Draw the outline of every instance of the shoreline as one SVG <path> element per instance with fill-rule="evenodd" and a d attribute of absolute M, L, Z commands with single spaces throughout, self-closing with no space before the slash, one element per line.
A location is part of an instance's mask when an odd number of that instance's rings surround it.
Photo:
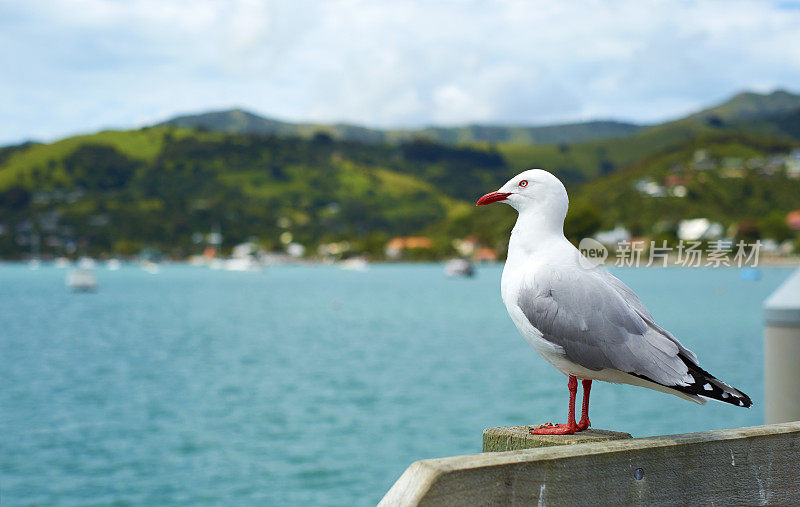
<path fill-rule="evenodd" d="M 599 264 L 607 268 L 619 268 L 623 269 L 638 268 L 675 268 L 694 269 L 703 268 L 726 269 L 738 269 L 772 267 L 800 268 L 800 257 L 769 257 L 759 258 L 758 263 L 754 266 L 747 264 L 739 266 L 731 262 L 730 265 L 721 264 L 717 266 L 706 265 L 707 259 L 703 258 L 699 265 L 689 266 L 676 262 L 676 258 L 670 257 L 665 265 L 659 260 L 647 266 L 648 259 L 642 259 L 638 265 L 630 265 L 618 266 L 613 258 Z M 432 264 L 443 265 L 455 257 L 447 259 L 435 260 L 368 260 L 368 265 L 428 265 Z M 262 267 L 271 267 L 285 265 L 303 265 L 341 267 L 342 261 L 334 261 L 311 259 L 298 259 L 291 261 L 263 264 Z M 155 263 L 161 265 L 182 265 L 201 268 L 210 266 L 202 264 L 193 264 L 187 260 L 166 260 Z M 7 265 L 25 265 L 31 262 L 31 259 L 0 259 L 0 266 Z M 505 261 L 473 261 L 473 266 L 502 266 Z M 42 266 L 55 266 L 55 259 L 39 259 Z M 135 265 L 142 264 L 140 260 L 122 260 L 122 265 Z M 60 266 L 61 268 L 75 266 L 77 261 L 72 261 L 66 266 Z M 93 259 L 101 264 L 107 263 L 107 259 Z"/>

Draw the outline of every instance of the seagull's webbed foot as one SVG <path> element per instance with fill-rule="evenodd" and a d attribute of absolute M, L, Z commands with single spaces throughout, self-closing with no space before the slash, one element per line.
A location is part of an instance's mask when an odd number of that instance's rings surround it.
<path fill-rule="evenodd" d="M 530 430 L 530 434 L 541 435 L 571 435 L 582 430 L 576 423 L 572 422 L 573 423 L 551 425 L 550 423 L 542 425 Z"/>
<path fill-rule="evenodd" d="M 578 431 L 583 431 L 587 429 L 591 426 L 591 424 L 588 418 L 589 417 L 583 417 L 577 424 Z"/>

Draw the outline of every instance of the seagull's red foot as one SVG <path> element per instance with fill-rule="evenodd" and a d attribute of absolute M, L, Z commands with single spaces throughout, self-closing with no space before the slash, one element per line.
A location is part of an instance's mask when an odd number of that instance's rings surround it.
<path fill-rule="evenodd" d="M 587 416 L 586 418 L 582 418 L 577 424 L 578 430 L 581 431 L 585 430 L 589 428 L 591 424 Z"/>
<path fill-rule="evenodd" d="M 574 422 L 571 424 L 559 424 L 553 425 L 549 423 L 542 425 L 530 430 L 530 434 L 543 435 L 571 435 L 581 430 Z"/>

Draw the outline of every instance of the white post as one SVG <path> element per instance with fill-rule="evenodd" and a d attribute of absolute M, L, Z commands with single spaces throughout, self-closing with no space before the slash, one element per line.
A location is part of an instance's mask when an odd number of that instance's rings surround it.
<path fill-rule="evenodd" d="M 767 299 L 764 305 L 765 326 L 764 339 L 765 374 L 765 418 L 767 424 L 800 420 L 800 268 Z"/>

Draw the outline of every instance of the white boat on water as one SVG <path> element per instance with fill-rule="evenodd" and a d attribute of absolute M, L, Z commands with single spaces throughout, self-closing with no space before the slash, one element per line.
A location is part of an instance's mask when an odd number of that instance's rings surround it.
<path fill-rule="evenodd" d="M 465 259 L 458 258 L 456 259 L 452 259 L 445 264 L 445 274 L 449 277 L 470 277 L 474 276 L 475 272 L 474 268 L 471 262 Z"/>
<path fill-rule="evenodd" d="M 58 268 L 65 268 L 69 266 L 70 262 L 68 258 L 64 257 L 57 257 L 55 261 L 55 266 Z"/>
<path fill-rule="evenodd" d="M 98 285 L 94 270 L 85 268 L 77 268 L 69 271 L 66 280 L 67 287 L 76 292 L 88 292 L 97 290 Z"/>
<path fill-rule="evenodd" d="M 369 262 L 365 258 L 361 257 L 354 257 L 342 261 L 338 263 L 340 269 L 354 271 L 367 271 L 369 268 Z"/>
<path fill-rule="evenodd" d="M 156 263 L 148 260 L 144 260 L 141 264 L 142 268 L 147 272 L 151 274 L 158 274 L 159 272 L 159 265 Z"/>
<path fill-rule="evenodd" d="M 223 269 L 227 271 L 257 271 L 261 269 L 261 265 L 257 260 L 250 256 L 244 257 L 235 257 L 224 260 Z"/>
<path fill-rule="evenodd" d="M 111 258 L 113 259 L 108 260 L 106 265 L 108 270 L 115 271 L 115 270 L 119 270 L 121 266 L 121 262 L 117 259 L 115 258 Z"/>
<path fill-rule="evenodd" d="M 78 268 L 91 270 L 92 269 L 96 266 L 96 262 L 93 258 L 89 257 L 83 257 L 79 259 L 78 264 Z"/>
<path fill-rule="evenodd" d="M 29 269 L 34 270 L 38 270 L 41 266 L 41 261 L 37 258 L 32 258 L 28 263 Z"/>

